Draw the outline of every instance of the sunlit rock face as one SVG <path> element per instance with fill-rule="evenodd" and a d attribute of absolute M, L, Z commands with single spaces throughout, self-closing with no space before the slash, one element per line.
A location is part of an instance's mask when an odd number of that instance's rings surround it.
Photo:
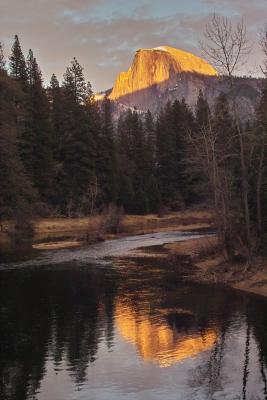
<path fill-rule="evenodd" d="M 258 106 L 261 97 L 261 93 L 263 85 L 263 80 L 249 77 L 235 78 L 235 84 L 233 90 L 229 84 L 229 80 L 225 77 L 218 76 L 217 70 L 204 60 L 190 53 L 167 46 L 163 46 L 151 49 L 141 49 L 136 52 L 132 65 L 127 72 L 121 72 L 118 76 L 113 89 L 105 92 L 113 102 L 113 114 L 116 119 L 126 110 L 135 108 L 141 112 L 145 112 L 149 109 L 153 113 L 158 113 L 168 102 L 173 103 L 176 99 L 180 100 L 184 99 L 190 108 L 194 111 L 200 89 L 212 108 L 216 99 L 220 93 L 230 94 L 229 98 L 236 98 L 241 110 L 240 114 L 242 118 L 247 119 L 253 115 Z M 103 99 L 103 92 L 101 96 L 98 100 Z"/>
<path fill-rule="evenodd" d="M 151 49 L 141 49 L 137 51 L 132 65 L 127 72 L 121 72 L 118 76 L 115 85 L 109 97 L 113 100 L 117 100 L 129 94 L 134 93 L 165 82 L 168 81 L 178 74 L 186 72 L 191 73 L 195 73 L 207 76 L 217 76 L 217 71 L 209 64 L 204 60 L 190 53 L 167 46 L 164 46 Z"/>
<path fill-rule="evenodd" d="M 217 337 L 216 331 L 212 329 L 203 330 L 201 334 L 193 331 L 186 334 L 180 333 L 168 325 L 164 316 L 155 320 L 150 316 L 144 310 L 137 312 L 130 305 L 119 303 L 116 308 L 116 324 L 119 331 L 123 338 L 137 347 L 138 352 L 145 362 L 152 362 L 162 367 L 167 367 L 191 357 L 196 356 L 201 353 L 212 348 L 216 341 Z M 180 310 L 177 312 L 186 314 L 186 310 Z"/>

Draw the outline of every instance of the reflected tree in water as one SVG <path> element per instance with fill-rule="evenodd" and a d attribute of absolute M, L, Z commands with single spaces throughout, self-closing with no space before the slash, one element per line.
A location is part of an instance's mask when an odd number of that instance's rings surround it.
<path fill-rule="evenodd" d="M 95 361 L 99 342 L 102 335 L 106 334 L 109 347 L 112 347 L 113 331 L 113 306 L 116 287 L 111 276 L 108 278 L 104 277 L 100 270 L 89 274 L 85 271 L 71 269 L 67 270 L 48 271 L 10 272 L 6 272 L 0 283 L 0 373 L 1 377 L 0 386 L 0 400 L 22 400 L 33 397 L 38 391 L 41 382 L 46 372 L 46 362 L 48 358 L 53 360 L 55 370 L 61 370 L 63 362 L 67 363 L 72 378 L 78 384 L 85 382 L 88 364 Z"/>

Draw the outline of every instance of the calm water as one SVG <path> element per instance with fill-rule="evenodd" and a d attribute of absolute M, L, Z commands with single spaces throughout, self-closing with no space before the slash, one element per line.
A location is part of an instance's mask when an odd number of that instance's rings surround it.
<path fill-rule="evenodd" d="M 262 298 L 219 288 L 186 284 L 179 281 L 175 268 L 169 269 L 157 263 L 123 265 L 107 262 L 100 262 L 101 255 L 115 255 L 142 245 L 182 239 L 178 232 L 125 239 L 104 243 L 87 249 L 44 252 L 38 259 L 2 266 L 0 273 L 0 400 L 34 399 L 39 400 L 137 400 L 245 399 L 250 400 L 267 399 L 267 301 Z"/>

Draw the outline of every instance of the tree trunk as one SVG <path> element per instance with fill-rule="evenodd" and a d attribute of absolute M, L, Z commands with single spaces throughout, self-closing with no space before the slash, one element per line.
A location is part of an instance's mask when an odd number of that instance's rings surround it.
<path fill-rule="evenodd" d="M 263 175 L 264 155 L 264 143 L 263 141 L 261 148 L 261 149 L 258 174 L 257 178 L 256 191 L 256 195 L 257 201 L 256 199 L 257 209 L 257 229 L 258 237 L 260 238 L 262 234 L 263 223 L 262 220 L 262 189 Z"/>

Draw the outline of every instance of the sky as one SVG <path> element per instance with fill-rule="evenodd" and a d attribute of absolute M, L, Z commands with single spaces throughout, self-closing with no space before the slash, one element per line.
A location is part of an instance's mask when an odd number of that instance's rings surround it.
<path fill-rule="evenodd" d="M 258 76 L 260 72 L 259 66 L 263 60 L 262 52 L 258 44 L 260 35 L 267 23 L 267 0 L 0 0 L 0 41 L 4 43 L 5 52 L 8 57 L 13 40 L 14 35 L 18 34 L 25 56 L 31 47 L 43 72 L 44 81 L 48 83 L 53 72 L 60 81 L 71 60 L 75 56 L 84 68 L 85 78 L 91 82 L 94 91 L 104 90 L 112 87 L 118 73 L 128 69 L 137 49 L 156 47 L 162 45 L 168 45 L 188 51 L 201 56 L 201 51 L 199 43 L 205 29 L 205 25 L 212 14 L 216 13 L 230 17 L 235 21 L 243 18 L 248 30 L 248 35 L 253 45 L 253 50 L 249 60 L 239 73 Z"/>

